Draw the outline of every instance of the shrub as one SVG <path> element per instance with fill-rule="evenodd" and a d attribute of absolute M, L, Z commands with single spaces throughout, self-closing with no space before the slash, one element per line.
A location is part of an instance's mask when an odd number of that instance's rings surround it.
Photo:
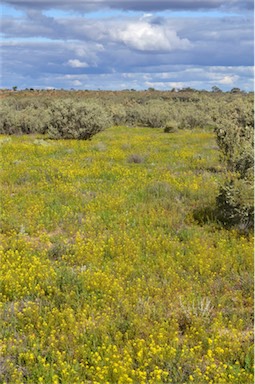
<path fill-rule="evenodd" d="M 138 154 L 131 154 L 128 158 L 128 162 L 131 163 L 143 163 L 145 160 L 146 159 L 142 156 Z"/>
<path fill-rule="evenodd" d="M 10 134 L 8 135 L 14 134 L 18 134 L 22 133 L 20 129 L 20 127 L 18 123 L 18 116 L 17 112 L 13 111 L 8 105 L 3 105 L 1 106 L 0 117 L 0 134 Z"/>
<path fill-rule="evenodd" d="M 222 159 L 226 162 L 228 167 L 231 171 L 235 171 L 237 162 L 240 157 L 242 157 L 244 152 L 249 151 L 253 148 L 254 140 L 254 119 L 253 117 L 254 111 L 252 106 L 241 99 L 225 106 L 221 111 L 221 116 L 217 120 L 217 124 L 215 128 L 216 138 L 217 142 L 222 154 Z"/>
<path fill-rule="evenodd" d="M 165 102 L 163 102 L 160 100 L 151 100 L 145 105 L 144 109 L 143 120 L 143 124 L 149 127 L 156 128 L 160 128 L 165 127 L 166 124 L 169 119 L 169 114 L 166 108 Z"/>
<path fill-rule="evenodd" d="M 48 109 L 39 108 L 35 108 L 32 106 L 28 106 L 23 109 L 15 109 L 12 105 L 4 104 L 1 110 L 0 119 L 0 134 L 17 134 L 40 133 L 45 133 L 48 127 L 50 117 Z"/>
<path fill-rule="evenodd" d="M 254 158 L 253 154 L 254 140 L 254 130 L 253 109 L 239 100 L 238 104 L 235 102 L 228 106 L 222 118 L 220 118 L 215 129 L 217 142 L 222 154 L 222 160 L 226 162 L 227 169 L 232 172 L 232 178 L 220 187 L 219 195 L 216 200 L 220 219 L 225 225 L 229 226 L 233 225 L 242 228 L 249 228 L 253 226 L 254 204 L 254 200 L 253 187 L 254 179 L 253 175 L 254 171 Z"/>
<path fill-rule="evenodd" d="M 173 133 L 178 131 L 178 125 L 176 121 L 168 121 L 166 124 L 165 129 L 164 127 L 164 132 L 167 133 Z"/>
<path fill-rule="evenodd" d="M 121 104 L 111 104 L 109 107 L 109 111 L 111 115 L 112 119 L 114 125 L 124 125 L 126 122 L 126 115 L 127 117 L 126 111 L 123 105 Z"/>
<path fill-rule="evenodd" d="M 241 229 L 248 229 L 252 228 L 254 224 L 253 220 L 254 216 L 254 199 L 253 201 L 254 191 L 253 184 L 250 180 L 242 179 L 233 179 L 221 186 L 219 193 L 216 200 L 218 212 L 218 217 L 223 224 L 228 227 L 231 226 L 235 226 Z"/>
<path fill-rule="evenodd" d="M 180 128 L 183 129 L 188 129 L 203 128 L 206 126 L 210 125 L 209 119 L 207 115 L 202 111 L 198 110 L 196 106 L 190 106 L 185 110 L 181 113 L 180 124 Z"/>
<path fill-rule="evenodd" d="M 89 139 L 97 133 L 103 130 L 111 125 L 111 121 L 109 116 L 106 112 L 105 109 L 95 102 L 86 103 L 82 102 L 76 102 L 70 99 L 56 101 L 51 107 L 51 120 L 48 133 L 50 138 L 57 139 L 63 138 L 64 139 L 82 139 L 86 140 Z"/>
<path fill-rule="evenodd" d="M 49 110 L 40 108 L 36 109 L 31 106 L 18 112 L 17 111 L 18 122 L 21 132 L 26 134 L 33 133 L 39 133 L 43 134 L 47 131 L 50 120 L 50 117 Z"/>
<path fill-rule="evenodd" d="M 144 110 L 144 106 L 136 104 L 134 104 L 134 105 L 126 107 L 126 124 L 130 126 L 141 125 L 145 125 L 144 122 L 144 118 L 145 114 Z"/>

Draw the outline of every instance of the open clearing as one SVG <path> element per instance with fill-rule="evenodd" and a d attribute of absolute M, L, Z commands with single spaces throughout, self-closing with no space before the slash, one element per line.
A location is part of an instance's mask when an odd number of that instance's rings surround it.
<path fill-rule="evenodd" d="M 91 141 L 49 140 L 42 136 L 1 137 L 0 143 L 3 168 L 1 178 L 1 316 L 2 322 L 1 383 L 50 383 L 54 384 L 95 383 L 216 383 L 246 384 L 253 382 L 253 239 L 236 232 L 223 229 L 213 218 L 213 209 L 220 182 L 227 176 L 221 165 L 213 133 L 196 130 L 167 134 L 160 129 L 113 127 L 95 136 Z"/>

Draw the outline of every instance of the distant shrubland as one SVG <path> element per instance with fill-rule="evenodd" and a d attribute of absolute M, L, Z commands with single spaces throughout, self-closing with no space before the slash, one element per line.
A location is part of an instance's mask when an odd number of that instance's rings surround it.
<path fill-rule="evenodd" d="M 90 137 L 93 130 L 91 123 L 92 116 L 96 120 L 95 127 L 95 133 L 109 125 L 142 126 L 156 128 L 164 128 L 170 132 L 172 125 L 175 129 L 214 128 L 223 118 L 227 119 L 230 114 L 234 104 L 239 105 L 239 109 L 252 115 L 253 101 L 253 94 L 240 93 L 207 92 L 203 91 L 197 92 L 177 92 L 143 91 L 139 92 L 121 91 L 117 92 L 83 91 L 76 92 L 72 91 L 30 91 L 8 92 L 4 91 L 2 95 L 2 107 L 0 127 L 0 132 L 4 134 L 37 133 L 47 133 L 52 134 L 52 129 L 54 125 L 54 136 L 65 137 L 76 136 L 79 129 L 90 131 Z M 60 122 L 60 114 L 62 120 L 61 127 L 62 131 L 56 136 L 56 127 Z"/>
<path fill-rule="evenodd" d="M 221 159 L 228 172 L 228 179 L 220 188 L 220 192 L 217 198 L 218 211 L 217 218 L 226 226 L 237 225 L 245 229 L 253 227 L 253 177 L 254 163 L 253 150 L 254 144 L 253 93 L 233 92 L 228 93 L 218 92 L 195 91 L 190 89 L 179 92 L 141 91 L 104 92 L 96 91 L 36 91 L 2 92 L 0 119 L 0 133 L 5 135 L 20 134 L 43 134 L 52 139 L 89 139 L 99 132 L 111 126 L 117 126 L 163 128 L 165 133 L 173 133 L 179 130 L 190 130 L 199 129 L 215 132 L 217 144 L 221 152 Z M 135 155 L 132 161 L 138 161 L 139 156 Z"/>

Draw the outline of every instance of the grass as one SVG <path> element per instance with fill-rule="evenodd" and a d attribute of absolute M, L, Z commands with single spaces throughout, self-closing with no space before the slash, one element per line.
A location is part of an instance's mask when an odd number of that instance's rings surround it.
<path fill-rule="evenodd" d="M 168 135 L 161 130 L 115 127 L 97 135 L 90 141 L 53 141 L 38 136 L 2 137 L 0 142 L 2 159 L 1 190 L 1 314 L 2 324 L 1 383 L 52 383 L 57 384 L 84 383 L 228 383 L 245 384 L 253 382 L 253 237 L 222 229 L 213 219 L 204 220 L 204 210 L 214 206 L 219 184 L 226 176 L 219 163 L 219 156 L 213 135 L 204 131 L 180 132 Z M 134 154 L 145 161 L 132 161 Z"/>

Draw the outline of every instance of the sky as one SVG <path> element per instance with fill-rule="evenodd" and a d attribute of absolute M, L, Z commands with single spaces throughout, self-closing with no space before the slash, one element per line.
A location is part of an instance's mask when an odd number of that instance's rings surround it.
<path fill-rule="evenodd" d="M 87 89 L 116 90 L 131 89 L 142 90 L 150 88 L 161 90 L 189 88 L 211 90 L 214 85 L 227 92 L 236 86 L 245 91 L 253 91 L 253 43 L 253 0 L 136 0 L 2 0 L 1 11 L 1 88 L 11 88 L 16 85 L 20 89 L 30 88 L 39 89 Z"/>

